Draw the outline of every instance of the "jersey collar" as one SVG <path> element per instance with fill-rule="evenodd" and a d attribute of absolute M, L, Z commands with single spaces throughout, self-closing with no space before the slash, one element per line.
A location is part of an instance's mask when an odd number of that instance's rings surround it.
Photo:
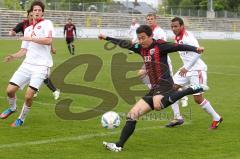
<path fill-rule="evenodd" d="M 34 25 L 32 21 L 31 25 L 33 25 L 33 28 L 39 23 L 45 19 L 42 18 L 40 18 L 36 20 L 35 19 L 36 23 Z"/>
<path fill-rule="evenodd" d="M 184 27 L 180 32 L 180 34 L 179 35 L 175 37 L 175 39 L 178 43 L 181 39 L 182 41 L 182 39 L 184 35 L 186 30 L 185 29 Z"/>

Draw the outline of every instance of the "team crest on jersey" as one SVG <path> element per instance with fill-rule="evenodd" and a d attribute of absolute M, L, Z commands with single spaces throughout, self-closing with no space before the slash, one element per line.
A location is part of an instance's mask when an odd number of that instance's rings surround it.
<path fill-rule="evenodd" d="M 151 56 L 144 56 L 144 62 L 151 62 L 152 58 Z"/>
<path fill-rule="evenodd" d="M 38 26 L 37 29 L 41 29 L 41 26 Z"/>
<path fill-rule="evenodd" d="M 155 51 L 154 47 L 153 49 L 150 49 L 150 55 L 153 55 Z"/>

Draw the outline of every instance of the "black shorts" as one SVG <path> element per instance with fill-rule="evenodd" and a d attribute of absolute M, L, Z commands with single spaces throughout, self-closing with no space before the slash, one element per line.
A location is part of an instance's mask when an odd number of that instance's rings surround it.
<path fill-rule="evenodd" d="M 141 98 L 151 107 L 152 111 L 154 109 L 153 102 L 153 96 L 157 95 L 161 95 L 164 96 L 168 95 L 174 91 L 175 91 L 172 78 L 168 78 L 170 79 L 161 79 L 155 87 L 154 87 L 143 97 Z"/>
<path fill-rule="evenodd" d="M 66 38 L 67 45 L 68 44 L 69 44 L 73 42 L 74 41 L 74 37 L 68 37 L 70 38 Z"/>

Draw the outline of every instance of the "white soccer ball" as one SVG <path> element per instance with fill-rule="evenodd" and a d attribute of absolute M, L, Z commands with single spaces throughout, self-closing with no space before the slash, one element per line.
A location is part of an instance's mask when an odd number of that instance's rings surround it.
<path fill-rule="evenodd" d="M 103 114 L 101 119 L 101 123 L 103 127 L 109 129 L 113 129 L 119 126 L 120 124 L 120 117 L 116 112 L 110 111 L 108 112 L 107 112 Z"/>

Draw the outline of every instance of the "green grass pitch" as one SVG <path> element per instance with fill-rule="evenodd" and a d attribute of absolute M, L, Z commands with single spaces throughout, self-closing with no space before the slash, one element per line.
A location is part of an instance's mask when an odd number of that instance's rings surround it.
<path fill-rule="evenodd" d="M 148 159 L 158 158 L 161 159 L 184 159 L 188 158 L 195 159 L 235 159 L 240 158 L 240 140 L 239 136 L 240 132 L 239 124 L 240 118 L 239 107 L 240 97 L 239 93 L 240 67 L 239 41 L 223 41 L 203 40 L 199 43 L 207 49 L 202 57 L 208 66 L 208 84 L 211 89 L 205 95 L 215 108 L 223 117 L 224 121 L 216 131 L 207 130 L 211 123 L 211 119 L 190 97 L 189 106 L 185 108 L 181 108 L 181 112 L 184 114 L 186 124 L 180 127 L 171 129 L 163 127 L 171 119 L 171 109 L 169 108 L 161 112 L 152 112 L 151 115 L 139 120 L 134 134 L 126 144 L 123 151 L 119 153 L 107 151 L 102 145 L 102 141 L 116 141 L 125 122 L 123 118 L 120 127 L 113 130 L 107 130 L 101 127 L 100 120 L 100 116 L 86 120 L 64 120 L 58 117 L 55 112 L 55 106 L 58 101 L 54 100 L 52 94 L 44 84 L 33 104 L 30 112 L 23 126 L 18 128 L 13 128 L 9 126 L 19 115 L 23 103 L 24 95 L 24 91 L 19 91 L 17 95 L 18 112 L 9 117 L 8 119 L 0 121 L 0 158 L 15 159 L 24 159 L 33 158 L 45 159 L 49 158 L 54 159 L 129 159 L 135 158 Z M 109 51 L 104 50 L 105 41 L 91 40 L 75 40 L 76 50 L 76 56 L 85 54 L 94 55 L 100 58 L 103 62 L 99 72 L 93 81 L 85 81 L 83 77 L 86 71 L 87 65 L 82 65 L 72 70 L 65 79 L 65 82 L 69 84 L 85 86 L 102 90 L 112 93 L 118 97 L 118 102 L 114 110 L 119 113 L 127 113 L 131 106 L 120 97 L 115 88 L 112 81 L 111 72 L 112 57 L 114 53 L 123 52 L 128 56 L 128 61 L 132 62 L 141 61 L 141 58 L 137 55 L 128 55 L 128 51 L 117 48 L 113 50 Z M 4 63 L 3 58 L 8 54 L 16 52 L 19 48 L 22 42 L 13 40 L 0 40 L 0 74 L 1 78 L 0 83 L 0 111 L 3 111 L 7 106 L 5 91 L 9 80 L 22 61 L 18 60 L 10 63 Z M 98 98 L 74 93 L 62 92 L 60 100 L 68 99 L 72 99 L 70 110 L 75 113 L 84 112 L 93 108 L 102 101 Z M 57 54 L 53 56 L 54 60 L 54 65 L 52 71 L 62 64 L 65 61 L 75 57 L 69 54 L 64 40 L 57 40 L 53 42 L 57 50 Z M 171 54 L 173 65 L 175 70 L 181 66 L 181 62 L 177 53 Z M 133 87 L 133 89 L 146 89 L 144 85 Z M 131 71 L 127 76 L 136 76 L 136 71 Z"/>

